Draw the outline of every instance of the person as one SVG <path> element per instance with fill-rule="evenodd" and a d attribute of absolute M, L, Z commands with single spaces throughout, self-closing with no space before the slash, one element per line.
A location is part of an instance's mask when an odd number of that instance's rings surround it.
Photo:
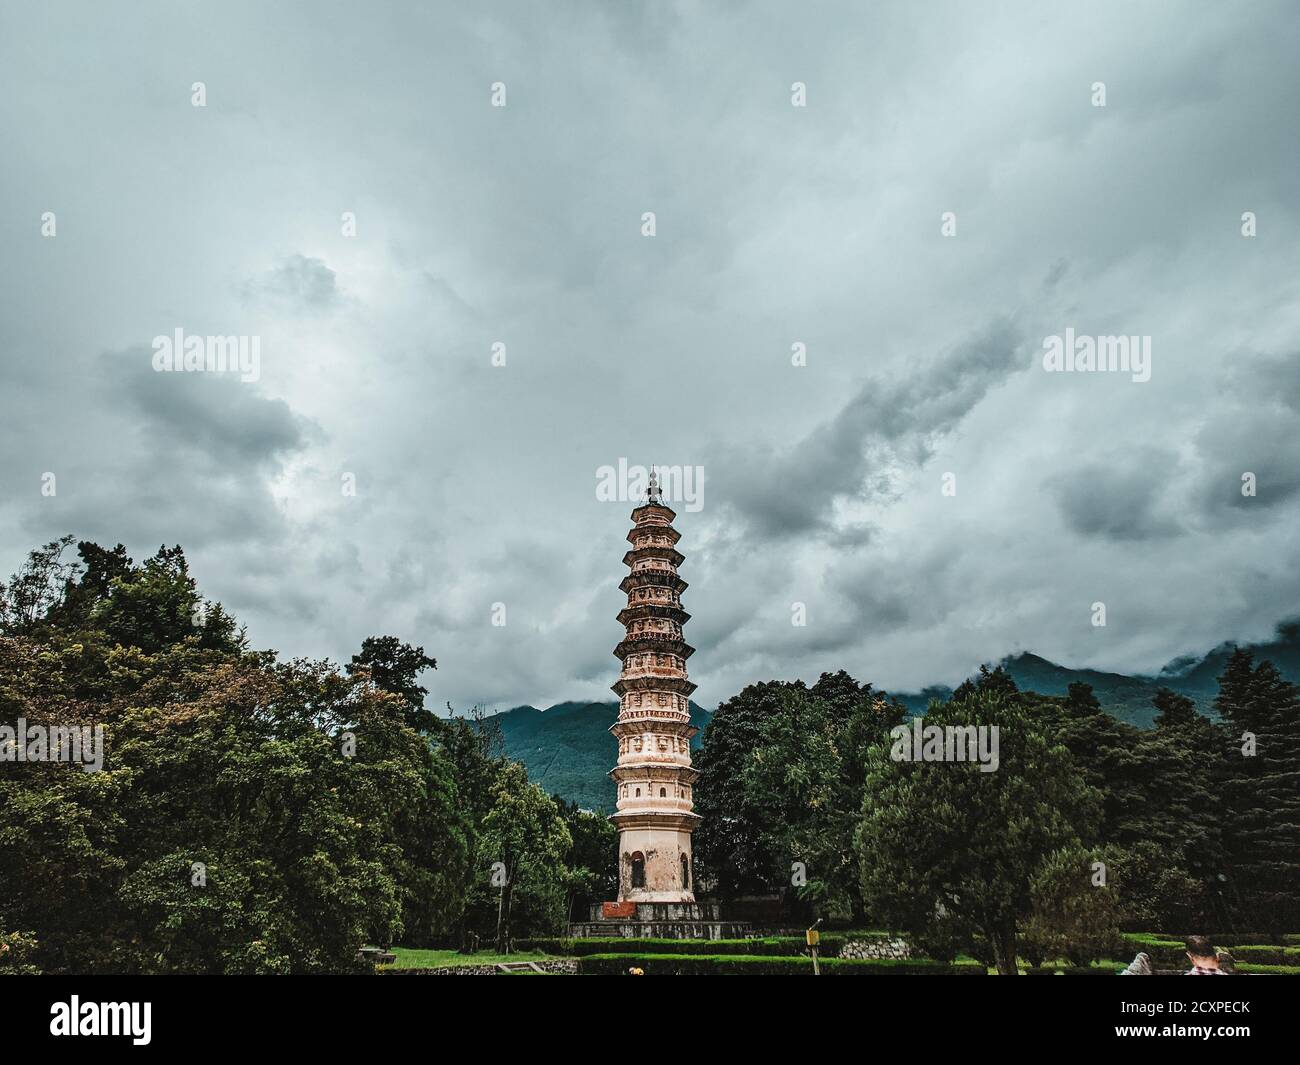
<path fill-rule="evenodd" d="M 1120 972 L 1120 975 L 1153 975 L 1153 970 L 1151 964 L 1149 955 L 1144 952 L 1139 952 L 1129 966 Z"/>
<path fill-rule="evenodd" d="M 1186 953 L 1193 966 L 1183 975 L 1228 975 L 1221 967 L 1217 952 L 1208 937 L 1202 936 L 1190 936 L 1186 942 Z"/>

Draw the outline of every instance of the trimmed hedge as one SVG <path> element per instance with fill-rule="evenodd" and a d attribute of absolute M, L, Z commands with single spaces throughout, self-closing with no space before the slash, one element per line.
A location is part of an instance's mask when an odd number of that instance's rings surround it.
<path fill-rule="evenodd" d="M 1236 961 L 1291 966 L 1300 965 L 1300 947 L 1282 947 L 1250 945 L 1227 947 Z"/>
<path fill-rule="evenodd" d="M 1300 947 L 1252 943 L 1239 936 L 1221 938 L 1213 936 L 1212 940 L 1217 948 L 1228 950 L 1241 969 L 1241 963 L 1251 963 L 1272 966 L 1291 966 L 1300 965 Z M 1126 935 L 1125 940 L 1137 950 L 1146 951 L 1159 968 L 1187 967 L 1187 961 L 1184 942 L 1168 938 L 1152 936 Z M 1241 939 L 1240 945 L 1226 943 L 1225 938 Z"/>
<path fill-rule="evenodd" d="M 808 949 L 802 937 L 769 937 L 752 939 L 712 940 L 691 940 L 640 938 L 589 937 L 574 939 L 538 939 L 522 940 L 516 945 L 520 951 L 535 950 L 545 953 L 579 957 L 597 954 L 637 953 L 642 954 L 734 956 L 755 955 L 767 957 L 798 957 Z M 838 954 L 847 938 L 839 934 L 822 934 L 819 954 L 829 957 Z M 854 940 L 873 938 L 868 936 L 852 936 Z"/>
<path fill-rule="evenodd" d="M 1236 973 L 1245 975 L 1254 974 L 1266 974 L 1300 976 L 1300 965 L 1281 965 L 1250 963 L 1240 963 L 1235 966 Z"/>
<path fill-rule="evenodd" d="M 579 973 L 585 975 L 622 975 L 635 966 L 647 975 L 813 975 L 812 960 L 797 957 L 729 954 L 663 954 L 611 953 L 586 955 L 579 960 Z M 928 959 L 849 959 L 827 958 L 820 961 L 822 975 L 986 975 L 985 967 L 978 964 L 960 963 L 948 964 Z"/>
<path fill-rule="evenodd" d="M 1300 934 L 1289 934 L 1281 935 L 1265 932 L 1241 932 L 1235 933 L 1212 934 L 1208 936 L 1217 947 L 1231 949 L 1238 946 L 1271 946 L 1275 947 L 1300 946 Z M 1187 936 L 1180 936 L 1168 933 L 1145 932 L 1123 933 L 1124 940 L 1136 943 L 1148 943 L 1160 946 L 1173 946 L 1183 950 Z"/>

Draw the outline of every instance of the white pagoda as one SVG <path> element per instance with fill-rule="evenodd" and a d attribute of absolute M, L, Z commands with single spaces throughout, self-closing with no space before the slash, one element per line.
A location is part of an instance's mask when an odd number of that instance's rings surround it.
<path fill-rule="evenodd" d="M 680 535 L 672 526 L 676 513 L 663 503 L 656 476 L 652 469 L 647 501 L 632 512 L 633 527 L 627 537 L 633 547 L 622 560 L 631 570 L 619 586 L 627 595 L 627 605 L 617 616 L 627 633 L 613 652 L 623 662 L 619 681 L 611 687 L 621 700 L 618 718 L 610 729 L 618 741 L 618 763 L 610 774 L 616 784 L 616 812 L 611 818 L 619 830 L 619 901 L 630 903 L 694 903 L 691 833 L 700 819 L 693 811 L 692 788 L 699 774 L 691 767 L 690 740 L 698 730 L 690 724 L 689 697 L 697 686 L 687 679 L 686 661 L 695 650 L 684 642 L 682 629 L 689 616 L 682 608 L 680 597 L 687 584 L 676 572 L 684 557 L 675 549 Z"/>

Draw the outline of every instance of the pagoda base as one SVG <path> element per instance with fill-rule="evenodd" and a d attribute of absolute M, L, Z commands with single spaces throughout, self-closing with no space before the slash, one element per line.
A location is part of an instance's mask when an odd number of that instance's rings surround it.
<path fill-rule="evenodd" d="M 722 921 L 718 903 L 682 902 L 622 902 L 591 906 L 589 921 L 569 925 L 569 935 L 574 938 L 608 937 L 613 938 L 648 938 L 708 940 L 743 938 L 750 934 L 751 926 L 745 922 Z"/>
<path fill-rule="evenodd" d="M 630 920 L 642 922 L 701 921 L 720 921 L 720 906 L 717 902 L 635 901 L 625 901 L 595 904 L 589 908 L 589 922 L 612 920 Z"/>

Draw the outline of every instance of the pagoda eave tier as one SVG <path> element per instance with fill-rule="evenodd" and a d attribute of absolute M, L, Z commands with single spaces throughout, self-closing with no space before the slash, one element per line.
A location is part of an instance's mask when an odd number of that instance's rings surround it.
<path fill-rule="evenodd" d="M 699 733 L 699 729 L 691 723 L 685 715 L 672 714 L 663 716 L 649 715 L 643 718 L 630 717 L 621 718 L 608 727 L 608 731 L 618 737 L 644 734 L 648 727 L 657 732 L 662 732 L 690 739 Z"/>
<path fill-rule="evenodd" d="M 675 573 L 664 570 L 642 570 L 625 576 L 619 586 L 620 590 L 626 593 L 642 587 L 665 587 L 680 593 L 689 587 L 688 583 Z"/>
<path fill-rule="evenodd" d="M 642 809 L 621 811 L 610 816 L 609 820 L 621 830 L 628 830 L 648 828 L 662 828 L 691 830 L 702 820 L 701 816 L 692 812 Z"/>
<path fill-rule="evenodd" d="M 685 556 L 674 548 L 656 545 L 648 545 L 634 548 L 624 554 L 623 563 L 631 568 L 635 562 L 650 559 L 657 559 L 667 561 L 674 569 L 684 562 Z"/>
<path fill-rule="evenodd" d="M 673 712 L 632 710 L 621 714 L 617 722 L 609 727 L 608 731 L 614 732 L 617 725 L 627 725 L 632 727 L 614 734 L 621 736 L 643 734 L 647 729 L 657 731 L 667 724 L 689 725 L 690 721 L 686 715 Z"/>
<path fill-rule="evenodd" d="M 621 659 L 631 654 L 646 653 L 675 654 L 685 660 L 693 654 L 695 649 L 678 638 L 652 633 L 645 633 L 627 637 L 621 641 L 612 653 Z"/>
<path fill-rule="evenodd" d="M 652 602 L 645 602 L 625 607 L 617 616 L 618 622 L 625 626 L 635 621 L 650 619 L 663 619 L 673 621 L 680 625 L 684 625 L 692 616 L 680 607 L 671 605 Z"/>
<path fill-rule="evenodd" d="M 643 675 L 634 677 L 622 678 L 610 687 L 618 697 L 631 691 L 654 691 L 675 692 L 689 697 L 698 686 L 684 677 L 670 677 L 650 675 Z"/>
<path fill-rule="evenodd" d="M 680 533 L 670 526 L 656 525 L 652 527 L 654 535 L 668 537 L 673 545 L 680 541 Z M 625 538 L 634 545 L 638 539 L 644 538 L 647 526 L 642 526 L 631 529 Z"/>
<path fill-rule="evenodd" d="M 661 502 L 647 502 L 636 507 L 631 513 L 632 522 L 639 524 L 643 522 L 652 523 L 652 519 L 665 519 L 668 524 L 676 517 L 676 512 Z"/>
<path fill-rule="evenodd" d="M 642 782 L 662 778 L 666 771 L 675 779 L 688 784 L 697 783 L 701 772 L 679 762 L 644 760 L 642 761 L 621 763 L 609 771 L 608 775 L 617 783 L 634 782 Z"/>

